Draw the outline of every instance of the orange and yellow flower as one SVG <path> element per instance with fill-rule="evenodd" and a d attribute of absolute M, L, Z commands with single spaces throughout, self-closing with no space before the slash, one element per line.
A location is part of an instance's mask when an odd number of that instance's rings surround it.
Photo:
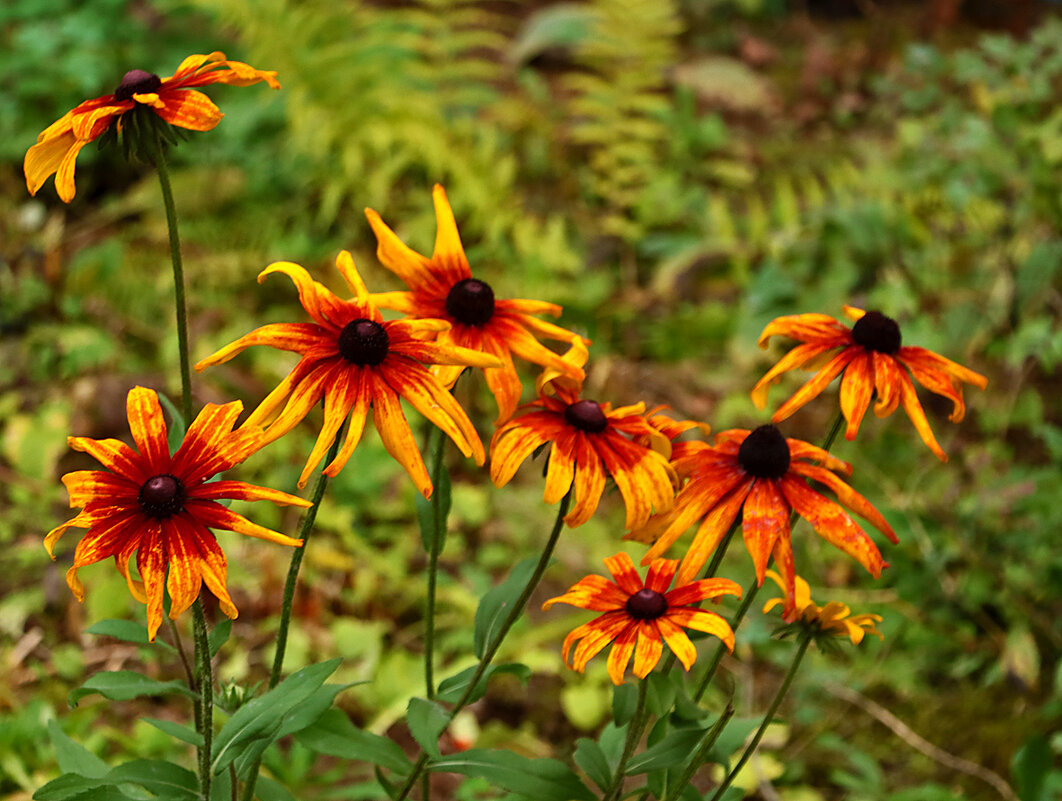
<path fill-rule="evenodd" d="M 562 650 L 564 662 L 579 672 L 583 672 L 588 661 L 610 643 L 614 643 L 607 661 L 608 674 L 615 685 L 620 685 L 633 653 L 635 675 L 642 679 L 658 664 L 665 642 L 688 672 L 696 658 L 696 648 L 682 629 L 686 628 L 707 633 L 721 639 L 732 652 L 734 645 L 734 635 L 728 623 L 720 615 L 695 606 L 701 601 L 727 594 L 740 597 L 743 591 L 735 582 L 720 578 L 677 583 L 673 589 L 668 589 L 679 565 L 676 560 L 658 559 L 651 562 L 644 584 L 628 555 L 622 552 L 604 561 L 615 582 L 596 575 L 586 576 L 562 595 L 548 600 L 542 605 L 545 610 L 557 602 L 605 613 L 570 632 L 565 639 Z M 571 652 L 572 647 L 578 640 L 580 644 Z"/>
<path fill-rule="evenodd" d="M 942 462 L 948 458 L 935 439 L 911 378 L 927 389 L 952 401 L 951 422 L 960 422 L 964 416 L 963 383 L 969 383 L 983 390 L 988 385 L 985 377 L 924 348 L 902 345 L 900 328 L 895 321 L 879 312 L 844 306 L 844 313 L 855 323 L 851 328 L 825 314 L 804 314 L 780 317 L 768 324 L 759 338 L 760 347 L 766 348 L 770 338 L 776 334 L 803 342 L 783 357 L 753 388 L 751 395 L 757 408 L 765 408 L 769 386 L 783 373 L 807 365 L 818 372 L 773 414 L 772 421 L 779 423 L 820 394 L 834 378 L 843 373 L 840 388 L 840 406 L 847 423 L 845 436 L 849 441 L 855 438 L 864 415 L 875 394 L 874 412 L 877 417 L 887 417 L 901 404 L 923 441 Z"/>
<path fill-rule="evenodd" d="M 267 500 L 279 505 L 310 506 L 308 501 L 279 491 L 230 480 L 207 481 L 212 476 L 239 463 L 260 447 L 260 431 L 252 428 L 232 429 L 243 407 L 239 401 L 221 405 L 207 404 L 190 426 L 180 448 L 171 456 L 167 442 L 167 428 L 156 392 L 137 386 L 127 394 L 127 415 L 136 450 L 118 440 L 69 437 L 69 446 L 97 458 L 108 471 L 82 470 L 63 475 L 72 507 L 81 507 L 79 514 L 46 534 L 45 547 L 54 560 L 54 545 L 70 527 L 89 529 L 76 547 L 74 562 L 66 574 L 67 583 L 79 601 L 84 599 L 84 588 L 77 574 L 80 568 L 113 556 L 134 597 L 147 605 L 148 636 L 153 640 L 162 621 L 164 588 L 171 597 L 170 617 L 175 619 L 197 599 L 203 582 L 219 600 L 222 611 L 233 619 L 238 614 L 226 588 L 227 561 L 210 528 L 229 530 L 290 546 L 299 546 L 303 542 L 257 525 L 217 503 L 220 499 Z M 135 552 L 139 580 L 130 575 L 129 562 Z"/>
<path fill-rule="evenodd" d="M 301 303 L 314 323 L 272 324 L 256 329 L 194 365 L 197 371 L 227 361 L 251 345 L 264 345 L 301 354 L 299 363 L 250 415 L 244 426 L 265 426 L 264 442 L 272 442 L 287 433 L 303 419 L 320 399 L 324 398 L 324 423 L 297 485 L 303 487 L 334 441 L 345 419 L 351 418 L 344 444 L 323 473 L 334 477 L 348 461 L 360 439 L 370 407 L 376 427 L 388 452 L 406 469 L 425 498 L 432 494 L 432 484 L 400 403 L 402 397 L 451 438 L 465 456 L 484 464 L 484 448 L 470 420 L 453 396 L 424 365 L 433 364 L 491 367 L 499 363 L 490 355 L 429 340 L 450 325 L 442 320 L 385 321 L 372 301 L 348 251 L 342 251 L 335 262 L 353 296 L 349 301 L 340 299 L 320 283 L 314 281 L 303 267 L 289 262 L 276 262 L 258 274 L 259 283 L 275 271 L 288 275 L 296 285 Z"/>
<path fill-rule="evenodd" d="M 544 500 L 548 504 L 557 503 L 574 487 L 574 502 L 564 521 L 571 527 L 582 525 L 590 519 L 597 507 L 608 476 L 612 476 L 626 504 L 626 527 L 631 528 L 643 525 L 653 511 L 665 511 L 673 503 L 675 478 L 667 458 L 670 453 L 669 441 L 646 420 L 644 403 L 613 409 L 610 404 L 580 398 L 581 382 L 573 380 L 566 371 L 548 368 L 538 380 L 538 399 L 524 406 L 515 416 L 497 428 L 490 444 L 492 481 L 500 488 L 509 482 L 522 462 L 542 445 L 550 443 Z M 581 341 L 575 341 L 564 359 L 580 367 L 585 364 L 587 352 Z M 658 452 L 639 441 L 659 443 L 668 453 Z"/>
<path fill-rule="evenodd" d="M 374 294 L 373 299 L 381 308 L 396 310 L 411 316 L 445 319 L 452 327 L 438 336 L 442 342 L 493 354 L 501 363 L 500 367 L 484 368 L 485 379 L 499 406 L 498 424 L 510 418 L 520 401 L 522 385 L 513 362 L 512 355 L 542 366 L 565 370 L 578 381 L 584 378 L 582 368 L 562 361 L 561 357 L 538 341 L 538 336 L 569 343 L 581 338 L 572 332 L 534 316 L 542 314 L 559 316 L 562 307 L 548 302 L 520 299 L 497 300 L 490 285 L 473 276 L 459 236 L 454 216 L 442 186 L 435 185 L 433 195 L 437 224 L 437 233 L 432 259 L 427 258 L 407 247 L 371 208 L 365 210 L 378 242 L 378 259 L 408 286 L 410 291 Z M 464 368 L 456 365 L 435 369 L 443 384 L 451 388 Z"/>
<path fill-rule="evenodd" d="M 802 441 L 784 438 L 773 425 L 764 425 L 753 431 L 735 429 L 718 433 L 715 446 L 700 442 L 689 443 L 687 453 L 673 463 L 679 475 L 689 479 L 679 492 L 671 510 L 655 516 L 646 525 L 630 533 L 627 538 L 653 544 L 641 562 L 646 565 L 669 548 L 695 521 L 701 521 L 677 574 L 680 584 L 694 579 L 741 512 L 744 543 L 753 560 L 759 584 L 763 582 L 771 555 L 785 580 L 789 600 L 787 614 L 794 608 L 795 569 L 790 534 L 790 516 L 793 511 L 808 521 L 819 535 L 862 564 L 877 579 L 886 565 L 877 546 L 843 508 L 809 487 L 808 478 L 832 489 L 840 502 L 882 531 L 894 543 L 898 541 L 892 528 L 870 503 L 830 471 L 851 474 L 851 466 L 829 455 L 826 451 Z"/>
<path fill-rule="evenodd" d="M 875 625 L 883 619 L 880 615 L 867 613 L 851 616 L 851 610 L 846 604 L 832 601 L 821 607 L 814 603 L 811 598 L 809 584 L 801 577 L 796 575 L 795 602 L 795 613 L 785 619 L 791 622 L 797 619 L 817 633 L 835 637 L 848 637 L 853 644 L 860 644 L 867 633 L 872 634 L 883 640 L 883 636 Z M 784 602 L 784 598 L 772 598 L 762 607 L 765 614 Z M 768 570 L 767 574 L 784 592 L 786 588 L 781 577 L 774 570 Z"/>
<path fill-rule="evenodd" d="M 150 109 L 162 120 L 177 127 L 197 131 L 211 131 L 224 115 L 213 102 L 195 88 L 217 83 L 239 86 L 247 86 L 265 81 L 271 88 L 280 89 L 275 72 L 258 70 L 242 62 L 227 60 L 221 51 L 206 55 L 191 55 L 184 60 L 172 76 L 165 78 L 140 70 L 128 71 L 114 93 L 82 102 L 42 132 L 25 156 L 24 169 L 29 193 L 34 196 L 49 176 L 54 174 L 57 193 L 64 202 L 70 202 L 75 194 L 74 168 L 77 155 L 84 146 L 102 136 L 116 120 L 121 130 L 123 115 L 141 106 Z"/>

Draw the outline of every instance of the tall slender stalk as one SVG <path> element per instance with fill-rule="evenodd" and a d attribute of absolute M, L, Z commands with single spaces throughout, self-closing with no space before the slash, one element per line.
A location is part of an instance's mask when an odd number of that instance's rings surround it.
<path fill-rule="evenodd" d="M 161 137 L 156 130 L 150 138 L 153 148 L 153 156 L 158 175 L 167 219 L 172 266 L 174 278 L 176 315 L 182 391 L 182 410 L 185 426 L 190 425 L 192 418 L 190 363 L 183 265 L 181 254 L 176 207 L 174 202 L 168 169 Z"/>
<path fill-rule="evenodd" d="M 708 753 L 713 746 L 735 712 L 732 703 L 728 703 L 727 707 L 712 728 L 705 736 L 695 751 L 694 756 L 678 781 L 674 784 L 664 801 L 677 801 L 682 792 L 689 784 L 695 772 L 703 763 Z"/>
<path fill-rule="evenodd" d="M 197 704 L 199 708 L 198 719 L 203 740 L 198 749 L 198 760 L 200 791 L 201 797 L 206 801 L 210 798 L 211 774 L 211 758 L 213 727 L 213 684 L 208 629 L 201 601 L 197 598 L 193 605 L 193 625 L 195 670 L 196 682 L 199 694 Z"/>
<path fill-rule="evenodd" d="M 621 795 L 628 762 L 641 738 L 648 718 L 645 707 L 648 684 L 648 679 L 640 679 L 636 707 L 630 722 L 623 751 L 615 772 L 610 786 L 603 797 L 603 801 L 617 801 Z"/>
<path fill-rule="evenodd" d="M 559 504 L 558 512 L 549 539 L 535 568 L 524 589 L 512 606 L 493 641 L 487 645 L 479 662 L 461 697 L 452 707 L 448 714 L 449 722 L 467 705 L 475 690 L 512 626 L 522 613 L 528 600 L 540 581 L 552 557 L 553 552 L 564 525 L 564 518 L 570 505 L 572 493 L 570 489 Z M 410 774 L 394 801 L 403 801 L 409 794 L 412 788 L 423 773 L 428 761 L 428 755 L 422 751 Z"/>
<path fill-rule="evenodd" d="M 754 737 L 745 749 L 740 759 L 728 773 L 724 780 L 709 801 L 718 801 L 753 754 L 761 741 L 767 728 L 775 715 L 791 684 L 812 639 L 810 633 L 805 632 L 801 638 L 797 652 L 791 665 L 764 718 Z"/>
<path fill-rule="evenodd" d="M 440 488 L 445 442 L 442 430 L 433 426 L 429 440 L 429 448 L 432 456 L 431 477 L 434 489 L 431 500 L 432 522 L 432 532 L 428 556 L 426 613 L 426 626 L 424 644 L 425 653 L 424 660 L 426 696 L 429 700 L 435 698 L 434 670 L 435 610 L 436 604 L 438 565 L 442 542 L 446 529 L 445 511 L 442 507 L 442 493 Z"/>

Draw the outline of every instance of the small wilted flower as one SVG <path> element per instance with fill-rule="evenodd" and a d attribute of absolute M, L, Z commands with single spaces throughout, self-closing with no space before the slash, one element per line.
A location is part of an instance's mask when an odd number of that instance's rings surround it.
<path fill-rule="evenodd" d="M 808 629 L 814 635 L 823 635 L 833 637 L 848 637 L 853 644 L 859 644 L 868 633 L 883 639 L 883 635 L 877 629 L 875 624 L 883 620 L 880 615 L 866 613 L 853 616 L 849 607 L 843 603 L 831 601 L 820 607 L 811 600 L 809 584 L 801 577 L 795 576 L 795 605 L 792 613 L 785 615 L 787 621 Z M 784 592 L 788 588 L 779 574 L 772 570 L 768 570 L 767 574 Z M 762 609 L 765 614 L 784 602 L 786 598 L 771 598 Z"/>

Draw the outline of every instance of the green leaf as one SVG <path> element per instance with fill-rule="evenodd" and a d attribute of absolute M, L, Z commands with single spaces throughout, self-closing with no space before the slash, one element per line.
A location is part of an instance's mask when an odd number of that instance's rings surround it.
<path fill-rule="evenodd" d="M 755 718 L 734 718 L 726 726 L 713 747 L 709 750 L 706 761 L 729 766 L 729 759 L 745 742 L 749 736 L 761 723 L 763 719 Z"/>
<path fill-rule="evenodd" d="M 490 677 L 499 673 L 511 674 L 516 675 L 525 686 L 530 678 L 531 670 L 528 666 L 521 663 L 504 663 L 502 664 L 489 666 L 480 679 L 475 689 L 469 698 L 468 704 L 478 700 L 484 695 Z M 457 702 L 465 690 L 478 666 L 472 666 L 442 681 L 435 696 L 438 700 L 449 703 Z"/>
<path fill-rule="evenodd" d="M 434 702 L 415 697 L 410 700 L 407 709 L 407 721 L 411 734 L 421 747 L 430 755 L 436 757 L 440 756 L 438 738 L 449 722 L 449 715 L 444 709 Z"/>
<path fill-rule="evenodd" d="M 663 717 L 670 712 L 676 696 L 676 690 L 670 679 L 670 674 L 655 672 L 648 675 L 647 706 L 651 713 L 658 717 Z"/>
<path fill-rule="evenodd" d="M 511 572 L 507 579 L 486 593 L 478 606 L 475 617 L 474 642 L 474 651 L 476 656 L 481 658 L 488 647 L 492 644 L 516 600 L 525 589 L 538 561 L 537 557 L 531 557 L 518 563 Z"/>
<path fill-rule="evenodd" d="M 96 779 L 103 777 L 109 770 L 109 766 L 102 760 L 65 734 L 57 721 L 53 719 L 48 722 L 48 730 L 50 739 L 58 761 L 60 770 L 66 773 L 75 774 L 86 777 Z"/>
<path fill-rule="evenodd" d="M 303 745 L 316 752 L 345 759 L 368 762 L 400 774 L 408 774 L 411 769 L 411 764 L 400 747 L 390 739 L 356 728 L 346 715 L 340 709 L 328 710 L 310 726 L 296 733 L 295 739 Z"/>
<path fill-rule="evenodd" d="M 1043 736 L 1035 736 L 1028 739 L 1014 754 L 1011 765 L 1012 774 L 1015 782 L 1015 788 L 1021 801 L 1040 801 L 1046 797 L 1043 792 L 1044 784 L 1053 762 L 1050 746 Z"/>
<path fill-rule="evenodd" d="M 88 798 L 88 793 L 95 793 L 107 786 L 105 781 L 99 778 L 91 778 L 75 773 L 67 773 L 63 774 L 39 788 L 33 796 L 34 801 L 67 801 L 67 799 Z"/>
<path fill-rule="evenodd" d="M 561 762 L 553 759 L 531 759 L 509 751 L 473 749 L 429 761 L 428 770 L 435 772 L 451 772 L 480 777 L 505 790 L 540 801 L 593 801 L 596 797 L 579 779 L 573 771 Z"/>
<path fill-rule="evenodd" d="M 263 801 L 296 801 L 295 797 L 282 785 L 276 781 L 265 776 L 259 776 L 256 783 L 256 795 Z"/>
<path fill-rule="evenodd" d="M 637 705 L 638 690 L 634 684 L 624 684 L 614 689 L 612 705 L 613 720 L 617 726 L 623 726 L 631 720 Z"/>
<path fill-rule="evenodd" d="M 561 2 L 539 9 L 528 16 L 513 44 L 508 55 L 510 61 L 517 64 L 523 64 L 550 49 L 554 48 L 578 45 L 588 37 L 596 14 L 593 8 L 583 3 Z"/>
<path fill-rule="evenodd" d="M 171 454 L 176 453 L 183 442 L 186 431 L 183 414 L 165 393 L 157 392 L 160 403 L 168 413 L 169 418 L 168 427 L 168 446 Z M 138 115 L 128 115 L 134 117 Z"/>
<path fill-rule="evenodd" d="M 149 639 L 147 629 L 142 625 L 133 621 L 112 619 L 104 619 L 87 628 L 86 633 L 101 636 L 108 636 L 122 641 L 145 645 L 153 645 L 175 653 L 176 649 L 167 643 L 157 639 L 153 644 Z"/>
<path fill-rule="evenodd" d="M 332 707 L 335 697 L 344 690 L 356 684 L 363 684 L 367 682 L 363 681 L 349 684 L 332 684 L 323 686 L 315 691 L 298 707 L 286 716 L 277 734 L 277 738 L 293 734 L 313 724 L 327 710 Z"/>
<path fill-rule="evenodd" d="M 226 618 L 215 626 L 208 636 L 209 649 L 211 657 L 216 656 L 218 652 L 228 639 L 231 633 L 233 622 L 231 619 Z"/>
<path fill-rule="evenodd" d="M 187 726 L 170 721 L 147 717 L 143 717 L 142 720 L 175 738 L 179 740 L 198 747 L 203 744 L 203 739 L 202 735 Z"/>
<path fill-rule="evenodd" d="M 181 694 L 191 698 L 196 696 L 183 682 L 176 680 L 164 682 L 149 678 L 133 671 L 109 671 L 95 674 L 86 681 L 82 686 L 71 691 L 68 697 L 68 704 L 72 707 L 76 707 L 80 699 L 97 692 L 110 700 L 128 700 L 139 697 L 173 694 Z"/>
<path fill-rule="evenodd" d="M 603 750 L 597 742 L 588 738 L 581 738 L 576 741 L 576 746 L 573 756 L 575 762 L 595 783 L 603 791 L 607 791 L 611 783 L 612 775 L 612 769 Z"/>
<path fill-rule="evenodd" d="M 679 729 L 669 733 L 657 743 L 631 758 L 626 771 L 628 775 L 633 775 L 671 768 L 685 763 L 705 735 L 705 731 L 701 729 Z"/>
<path fill-rule="evenodd" d="M 167 761 L 142 759 L 132 761 L 118 766 L 111 770 L 106 778 L 115 784 L 132 783 L 142 786 L 159 797 L 172 801 L 184 798 L 194 799 L 198 797 L 198 780 L 196 774 Z"/>
<path fill-rule="evenodd" d="M 422 542 L 425 552 L 431 553 L 432 543 L 436 535 L 436 526 L 435 513 L 437 504 L 440 518 L 438 522 L 438 532 L 439 540 L 436 550 L 440 554 L 444 547 L 447 528 L 447 522 L 452 506 L 452 487 L 449 472 L 444 465 L 440 464 L 440 468 L 436 474 L 431 477 L 434 485 L 434 492 L 429 500 L 418 493 L 415 498 L 416 510 Z M 440 430 L 433 430 L 431 438 L 434 444 L 432 456 L 433 466 L 436 459 L 441 459 L 445 446 L 445 438 Z"/>
<path fill-rule="evenodd" d="M 239 757 L 245 757 L 245 764 L 253 764 L 253 760 L 265 750 L 270 743 L 274 742 L 286 716 L 308 700 L 339 665 L 341 659 L 337 658 L 303 668 L 282 681 L 272 690 L 240 707 L 225 724 L 215 738 L 212 757 L 212 770 L 216 775 Z"/>

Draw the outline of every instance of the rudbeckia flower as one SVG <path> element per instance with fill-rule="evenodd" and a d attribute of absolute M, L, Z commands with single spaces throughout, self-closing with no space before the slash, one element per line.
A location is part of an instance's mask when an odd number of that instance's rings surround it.
<path fill-rule="evenodd" d="M 325 421 L 298 482 L 300 489 L 331 446 L 347 416 L 351 420 L 343 446 L 323 473 L 334 478 L 348 461 L 360 439 L 371 406 L 376 427 L 388 452 L 406 469 L 425 498 L 432 494 L 432 484 L 400 403 L 402 397 L 451 438 L 464 455 L 482 465 L 485 460 L 483 445 L 465 411 L 424 364 L 490 367 L 499 363 L 490 355 L 425 339 L 449 328 L 443 320 L 385 321 L 372 301 L 348 251 L 342 251 L 335 262 L 354 298 L 341 300 L 321 284 L 313 280 L 304 268 L 291 262 L 275 262 L 257 276 L 261 284 L 270 273 L 285 273 L 296 285 L 301 303 L 314 323 L 273 324 L 260 327 L 194 365 L 197 371 L 227 361 L 251 345 L 265 345 L 298 353 L 302 358 L 287 377 L 254 409 L 244 426 L 266 426 L 263 440 L 270 443 L 292 430 L 323 397 Z"/>
<path fill-rule="evenodd" d="M 545 610 L 557 602 L 605 613 L 570 632 L 564 640 L 562 650 L 563 660 L 578 672 L 583 672 L 588 661 L 610 643 L 614 643 L 607 661 L 608 674 L 615 685 L 620 685 L 633 653 L 634 659 L 633 672 L 639 678 L 644 678 L 659 662 L 665 642 L 688 672 L 696 658 L 696 650 L 683 628 L 705 632 L 722 640 L 732 652 L 734 645 L 734 636 L 730 626 L 719 614 L 696 607 L 697 602 L 727 594 L 741 596 L 742 590 L 735 582 L 720 578 L 677 583 L 673 589 L 669 590 L 678 565 L 677 560 L 657 559 L 650 565 L 644 584 L 627 553 L 620 553 L 604 560 L 615 582 L 596 575 L 583 578 L 562 595 L 548 600 L 542 605 Z M 570 650 L 576 641 L 580 641 L 572 655 Z"/>
<path fill-rule="evenodd" d="M 883 640 L 883 635 L 876 628 L 876 623 L 883 619 L 880 615 L 866 613 L 853 616 L 849 607 L 842 603 L 832 601 L 821 607 L 811 600 L 809 584 L 801 577 L 797 575 L 795 593 L 795 614 L 787 618 L 791 623 L 794 619 L 807 626 L 815 633 L 835 637 L 848 637 L 853 644 L 859 644 L 867 633 L 872 634 Z M 765 614 L 784 602 L 784 598 L 772 598 L 762 607 Z M 767 574 L 784 592 L 786 588 L 781 577 L 774 570 L 768 570 Z"/>
<path fill-rule="evenodd" d="M 264 528 L 231 511 L 217 501 L 224 499 L 269 500 L 276 504 L 309 507 L 309 502 L 287 493 L 230 480 L 206 480 L 240 462 L 260 447 L 260 432 L 252 428 L 232 429 L 243 405 L 238 401 L 222 405 L 208 404 L 191 424 L 179 449 L 171 456 L 167 442 L 167 428 L 156 392 L 137 386 L 127 394 L 127 415 L 136 450 L 118 440 L 69 437 L 69 446 L 94 456 L 108 471 L 84 470 L 68 473 L 61 479 L 68 489 L 71 507 L 82 507 L 79 514 L 46 534 L 44 545 L 53 560 L 55 544 L 70 527 L 89 529 L 76 547 L 73 566 L 66 573 L 67 584 L 80 602 L 84 600 L 84 588 L 77 574 L 80 568 L 113 556 L 134 597 L 147 605 L 148 636 L 153 641 L 162 622 L 164 588 L 171 597 L 170 617 L 175 619 L 195 601 L 203 583 L 219 600 L 222 611 L 232 619 L 238 614 L 226 588 L 227 560 L 209 528 L 228 530 L 290 546 L 299 546 L 303 542 Z M 135 552 L 139 581 L 131 576 L 128 563 Z"/>
<path fill-rule="evenodd" d="M 189 130 L 209 131 L 219 123 L 223 114 L 213 102 L 195 88 L 217 83 L 239 86 L 247 86 L 264 81 L 273 89 L 281 88 L 274 71 L 260 71 L 242 62 L 227 60 L 222 52 L 215 52 L 208 55 L 191 55 L 184 60 L 172 76 L 165 78 L 138 69 L 127 72 L 114 93 L 82 102 L 38 135 L 37 142 L 25 153 L 24 168 L 28 190 L 34 196 L 49 176 L 56 174 L 56 191 L 63 201 L 69 203 L 75 195 L 74 168 L 77 155 L 84 146 L 100 137 L 116 122 L 121 130 L 123 115 L 139 107 L 148 108 L 166 123 Z"/>
<path fill-rule="evenodd" d="M 924 348 L 902 345 L 900 328 L 895 321 L 881 313 L 844 306 L 845 315 L 856 322 L 851 328 L 825 314 L 804 314 L 780 317 L 768 324 L 759 338 L 760 347 L 765 349 L 771 336 L 782 335 L 804 343 L 787 353 L 753 388 L 751 397 L 758 408 L 765 408 L 769 386 L 783 373 L 809 364 L 818 372 L 772 415 L 772 422 L 781 422 L 821 393 L 836 376 L 843 373 L 840 388 L 840 406 L 847 423 L 845 436 L 849 441 L 855 438 L 864 415 L 875 393 L 874 414 L 879 417 L 887 417 L 901 404 L 924 442 L 941 461 L 947 461 L 947 456 L 936 441 L 917 395 L 912 378 L 927 389 L 952 401 L 953 409 L 949 417 L 952 422 L 961 422 L 965 413 L 962 383 L 969 383 L 983 390 L 988 385 L 985 377 Z"/>
<path fill-rule="evenodd" d="M 686 455 L 673 462 L 679 475 L 690 478 L 677 495 L 673 509 L 652 518 L 646 525 L 628 534 L 626 538 L 653 544 L 641 562 L 646 565 L 669 548 L 695 521 L 702 520 L 677 573 L 680 584 L 691 580 L 699 572 L 741 511 L 745 546 L 753 560 L 758 582 L 761 586 L 772 554 L 785 582 L 789 600 L 787 614 L 795 608 L 794 586 L 795 572 L 790 533 L 790 516 L 793 511 L 808 521 L 819 535 L 858 561 L 877 579 L 886 565 L 876 545 L 842 507 L 809 487 L 808 478 L 832 490 L 840 502 L 878 528 L 895 544 L 897 536 L 882 516 L 869 502 L 830 471 L 851 474 L 851 466 L 829 455 L 826 451 L 802 441 L 784 438 L 773 425 L 764 425 L 753 431 L 735 429 L 718 433 L 715 446 L 691 442 Z"/>
<path fill-rule="evenodd" d="M 374 294 L 373 300 L 382 308 L 395 310 L 414 317 L 445 319 L 452 327 L 439 335 L 441 342 L 490 353 L 500 361 L 500 366 L 484 369 L 485 380 L 499 407 L 498 424 L 510 418 L 520 401 L 522 385 L 512 359 L 513 354 L 529 362 L 566 371 L 578 381 L 584 377 L 582 369 L 569 363 L 538 341 L 538 336 L 566 343 L 581 339 L 578 335 L 534 316 L 542 314 L 557 316 L 561 313 L 561 306 L 537 300 L 497 299 L 489 283 L 473 277 L 458 232 L 454 216 L 442 186 L 436 184 L 432 193 L 438 225 L 433 255 L 430 260 L 406 246 L 372 209 L 364 210 L 378 241 L 378 259 L 408 286 L 410 291 Z M 464 368 L 457 365 L 434 370 L 444 385 L 451 388 Z"/>
<path fill-rule="evenodd" d="M 653 510 L 663 511 L 671 507 L 674 496 L 674 476 L 666 455 L 638 442 L 640 440 L 669 445 L 666 438 L 646 421 L 644 403 L 612 409 L 611 405 L 580 397 L 581 383 L 570 378 L 567 372 L 550 368 L 538 380 L 538 399 L 524 406 L 511 419 L 496 429 L 490 445 L 492 482 L 500 488 L 509 482 L 522 462 L 540 446 L 550 443 L 544 500 L 548 504 L 558 503 L 574 486 L 574 502 L 564 521 L 573 528 L 588 521 L 597 507 L 608 476 L 612 476 L 626 504 L 626 528 L 643 525 Z M 564 358 L 581 367 L 585 363 L 587 352 L 581 341 L 576 341 Z"/>

